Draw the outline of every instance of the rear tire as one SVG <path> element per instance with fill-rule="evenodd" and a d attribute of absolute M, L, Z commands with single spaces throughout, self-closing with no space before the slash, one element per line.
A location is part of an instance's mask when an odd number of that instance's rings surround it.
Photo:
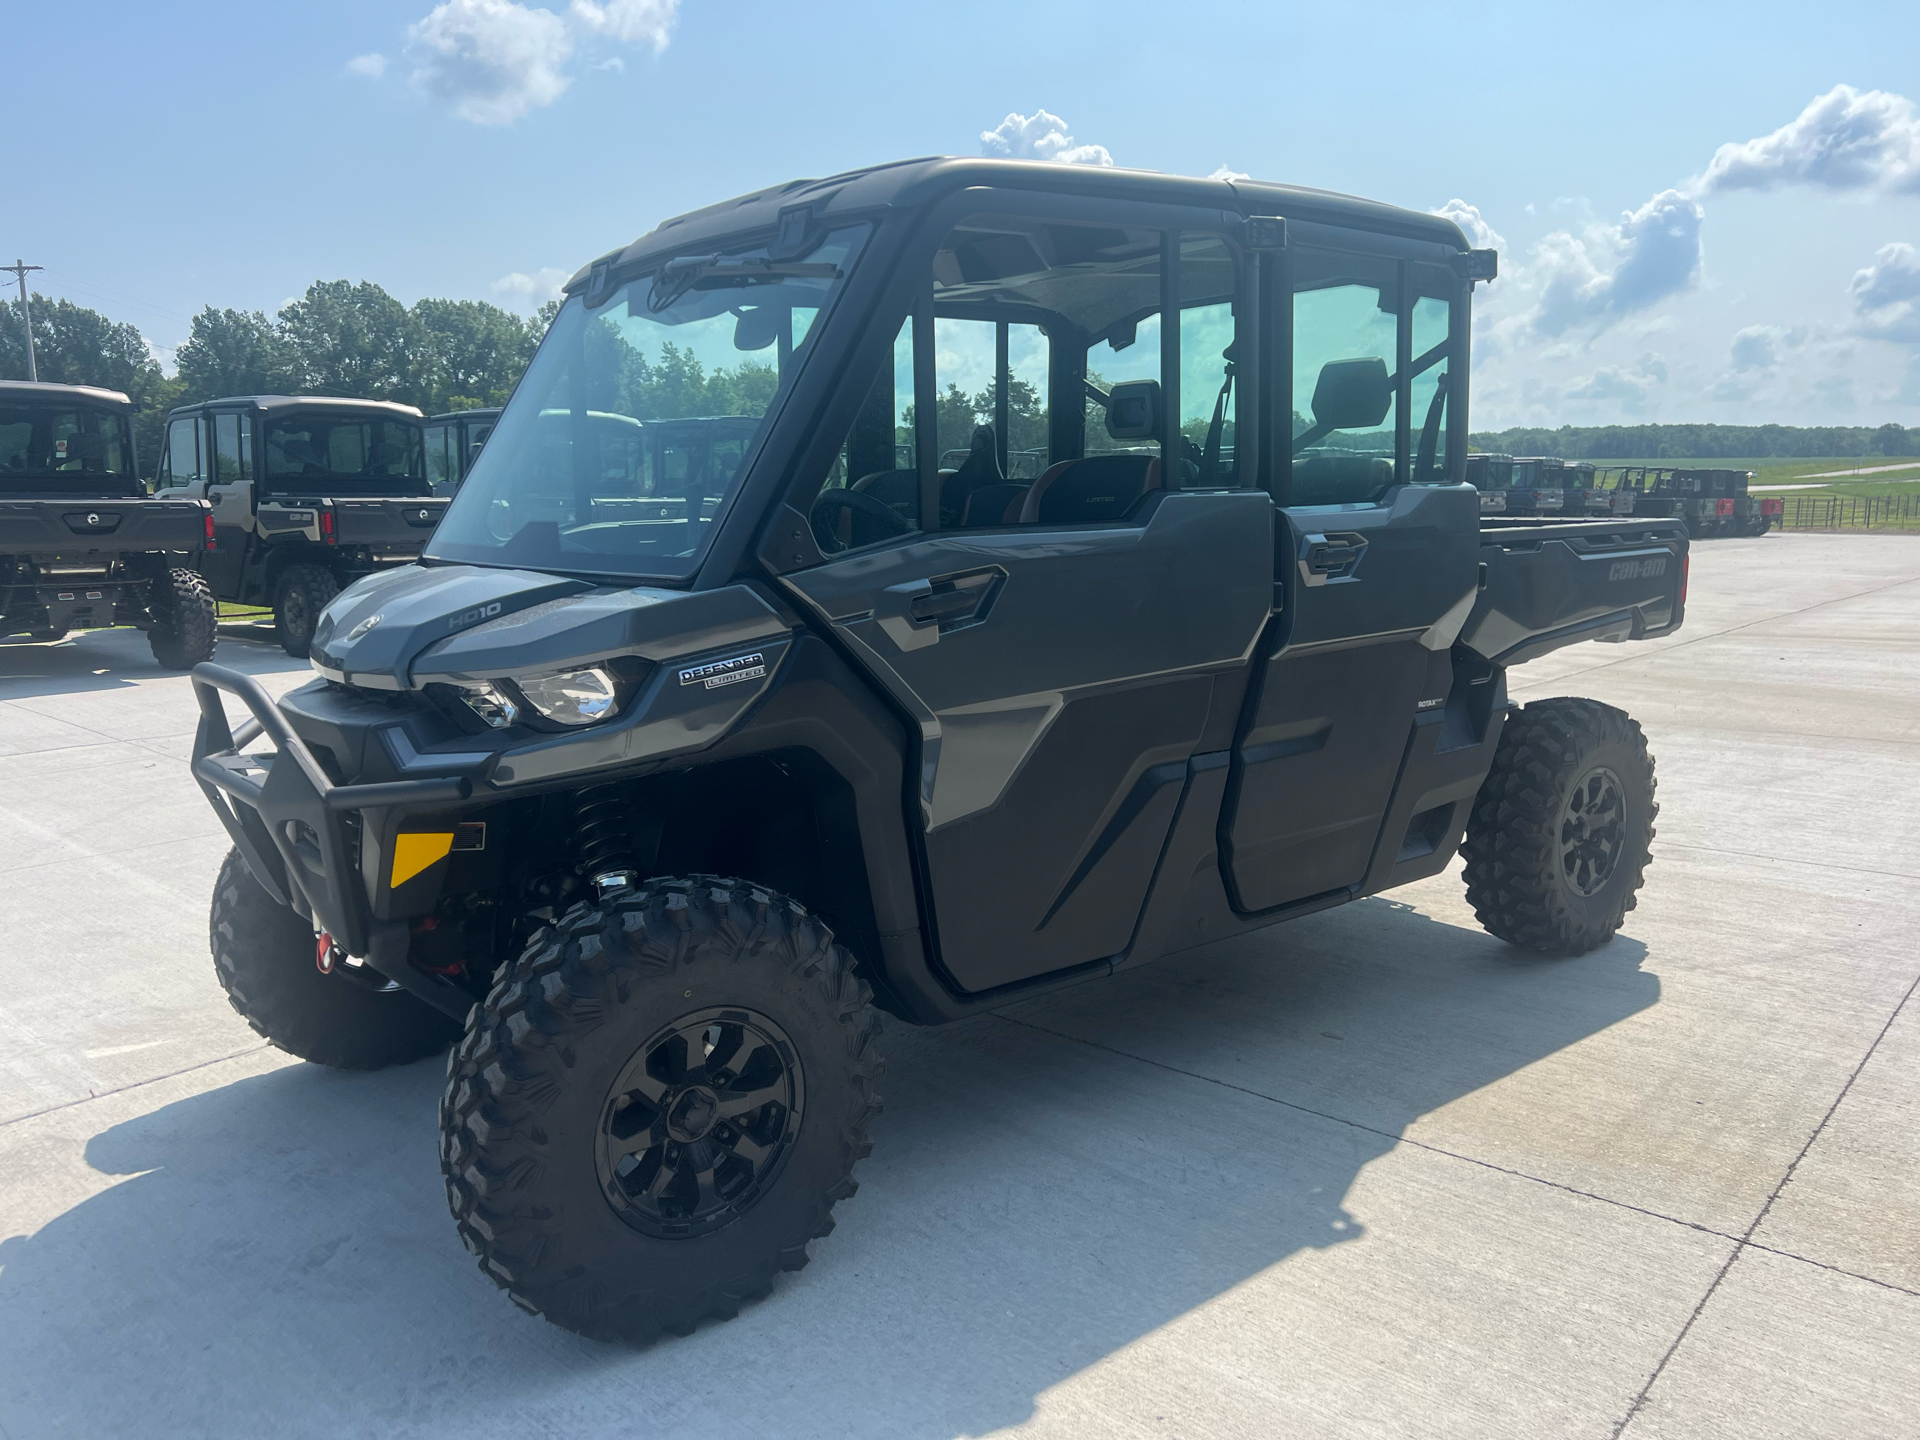
<path fill-rule="evenodd" d="M 324 567 L 315 565 L 294 565 L 287 568 L 279 578 L 274 606 L 277 637 L 286 653 L 296 658 L 307 658 L 320 613 L 339 591 L 339 585 L 333 574 Z"/>
<path fill-rule="evenodd" d="M 373 979 L 344 973 L 322 974 L 315 964 L 316 938 L 309 922 L 267 894 L 234 848 L 225 859 L 216 882 L 210 918 L 210 937 L 216 973 L 233 1007 L 258 1035 L 295 1057 L 338 1069 L 371 1070 L 414 1061 L 444 1050 L 459 1034 L 459 1025 L 401 988 L 376 988 Z"/>
<path fill-rule="evenodd" d="M 443 1173 L 458 1230 L 484 1272 L 524 1309 L 591 1338 L 640 1343 L 735 1315 L 743 1303 L 769 1294 L 776 1272 L 804 1267 L 808 1242 L 831 1231 L 833 1205 L 856 1191 L 851 1168 L 871 1150 L 866 1127 L 879 1110 L 878 1022 L 848 952 L 795 902 L 738 879 L 657 879 L 606 900 L 578 904 L 503 973 L 451 1058 L 441 1115 Z"/>
<path fill-rule="evenodd" d="M 1554 698 L 1524 706 L 1507 719 L 1491 769 L 1475 799 L 1463 846 L 1468 899 L 1485 930 L 1510 944 L 1547 954 L 1578 955 L 1607 942 L 1618 931 L 1643 882 L 1656 815 L 1654 764 L 1638 724 L 1620 710 L 1587 699 Z"/>
<path fill-rule="evenodd" d="M 171 568 L 150 583 L 149 610 L 153 627 L 147 632 L 153 656 L 164 669 L 185 670 L 212 657 L 217 643 L 217 604 L 203 576 L 191 569 Z"/>

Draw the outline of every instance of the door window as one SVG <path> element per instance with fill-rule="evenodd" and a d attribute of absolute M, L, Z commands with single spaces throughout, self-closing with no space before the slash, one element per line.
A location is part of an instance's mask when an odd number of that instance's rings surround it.
<path fill-rule="evenodd" d="M 918 416 L 914 402 L 914 321 L 911 317 L 900 326 L 891 350 L 873 380 L 809 513 L 817 547 L 827 554 L 879 543 L 920 530 L 920 489 L 917 459 Z"/>
<path fill-rule="evenodd" d="M 168 483 L 174 486 L 188 485 L 205 479 L 201 469 L 198 416 L 177 418 L 168 425 L 167 440 Z"/>
<path fill-rule="evenodd" d="M 1294 254 L 1291 503 L 1304 505 L 1377 501 L 1397 479 L 1397 360 L 1399 301 L 1398 263 L 1389 259 L 1301 247 Z"/>
<path fill-rule="evenodd" d="M 236 414 L 218 414 L 213 417 L 214 439 L 214 464 L 212 480 L 217 484 L 234 484 L 251 478 L 242 463 L 241 448 L 242 417 Z"/>
<path fill-rule="evenodd" d="M 1413 264 L 1408 267 L 1411 294 L 1408 392 L 1412 451 L 1410 481 L 1417 484 L 1445 483 L 1453 477 L 1452 452 L 1448 434 L 1457 404 L 1452 392 L 1452 297 L 1457 286 L 1449 272 L 1438 266 Z"/>
<path fill-rule="evenodd" d="M 1184 234 L 1180 244 L 1180 429 L 1187 473 L 1183 483 L 1198 488 L 1234 487 L 1238 482 L 1235 411 L 1237 362 L 1236 321 L 1237 272 L 1231 250 L 1219 236 Z"/>
<path fill-rule="evenodd" d="M 453 440 L 457 447 L 458 425 L 432 425 L 425 428 L 425 452 L 426 474 L 429 483 L 440 494 L 442 487 L 449 487 L 458 480 L 457 460 L 450 455 L 449 441 Z"/>

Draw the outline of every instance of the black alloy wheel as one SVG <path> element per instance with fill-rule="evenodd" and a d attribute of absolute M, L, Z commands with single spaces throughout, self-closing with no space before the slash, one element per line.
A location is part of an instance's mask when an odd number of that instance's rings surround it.
<path fill-rule="evenodd" d="M 1589 898 L 1602 890 L 1615 872 L 1627 831 L 1627 807 L 1624 784 L 1611 770 L 1601 765 L 1593 769 L 1572 787 L 1563 815 L 1560 838 L 1560 860 L 1565 883 L 1578 895 Z"/>
<path fill-rule="evenodd" d="M 719 1007 L 695 1011 L 668 1024 L 639 1047 L 612 1085 L 597 1139 L 598 1172 L 605 1194 L 623 1221 L 643 1233 L 663 1237 L 693 1236 L 718 1229 L 745 1211 L 778 1176 L 800 1128 L 804 1106 L 804 1076 L 793 1044 L 779 1024 L 753 1010 Z"/>

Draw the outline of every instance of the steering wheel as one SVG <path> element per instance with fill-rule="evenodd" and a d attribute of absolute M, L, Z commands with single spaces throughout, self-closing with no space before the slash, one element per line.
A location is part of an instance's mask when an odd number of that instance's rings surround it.
<path fill-rule="evenodd" d="M 834 531 L 838 510 L 846 510 L 856 518 L 867 517 L 880 522 L 884 535 L 902 535 L 912 533 L 917 527 L 890 507 L 865 492 L 846 488 L 837 487 L 821 491 L 810 508 L 810 525 L 821 553 L 831 554 L 849 548 Z M 855 544 L 870 543 L 856 539 Z"/>

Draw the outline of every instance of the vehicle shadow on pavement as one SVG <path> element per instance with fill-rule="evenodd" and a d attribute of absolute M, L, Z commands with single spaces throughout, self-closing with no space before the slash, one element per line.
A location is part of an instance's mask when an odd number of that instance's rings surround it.
<path fill-rule="evenodd" d="M 1539 960 L 1391 901 L 1372 900 L 942 1030 L 887 1029 L 886 1113 L 835 1236 L 813 1246 L 814 1262 L 736 1320 L 640 1352 L 590 1343 L 520 1314 L 477 1270 L 454 1236 L 436 1171 L 434 1113 L 443 1068 L 436 1061 L 369 1076 L 291 1065 L 178 1101 L 93 1137 L 87 1164 L 122 1181 L 0 1250 L 0 1427 L 12 1433 L 509 1433 L 644 1428 L 653 1434 L 946 1436 L 986 1432 L 1030 1418 L 1041 1393 L 1294 1254 L 1369 1241 L 1342 1202 L 1357 1175 L 1419 1117 L 1658 1002 L 1659 984 L 1630 938 L 1575 960 Z"/>
<path fill-rule="evenodd" d="M 145 632 L 130 628 L 75 632 L 55 643 L 32 642 L 21 636 L 0 640 L 0 700 L 124 689 L 139 682 L 184 675 L 161 667 L 153 657 Z M 221 625 L 214 661 L 255 676 L 308 669 L 308 661 L 288 656 L 272 639 L 272 630 L 258 632 L 258 627 Z"/>

